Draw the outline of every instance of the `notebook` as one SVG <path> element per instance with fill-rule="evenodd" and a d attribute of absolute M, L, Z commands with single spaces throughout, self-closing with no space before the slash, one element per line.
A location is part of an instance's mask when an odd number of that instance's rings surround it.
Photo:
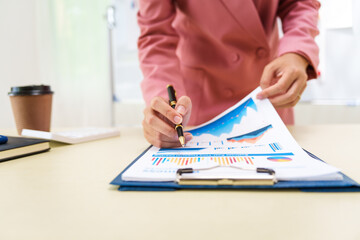
<path fill-rule="evenodd" d="M 71 144 L 75 144 L 80 143 L 96 140 L 112 137 L 119 136 L 120 132 L 117 128 L 112 128 L 88 127 L 90 128 L 84 128 L 72 129 L 65 131 L 50 132 L 34 130 L 26 129 L 22 129 L 22 136 L 36 138 L 43 139 L 60 142 Z"/>
<path fill-rule="evenodd" d="M 8 137 L 8 141 L 4 144 L 0 144 L 0 162 L 14 159 L 30 155 L 47 151 L 51 148 L 50 147 L 49 141 L 45 140 L 35 139 L 31 138 L 15 137 Z"/>

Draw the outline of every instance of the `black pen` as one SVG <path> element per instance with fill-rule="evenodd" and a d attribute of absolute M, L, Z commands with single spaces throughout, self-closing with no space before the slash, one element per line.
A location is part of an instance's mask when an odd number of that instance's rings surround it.
<path fill-rule="evenodd" d="M 177 102 L 176 97 L 176 93 L 172 85 L 168 85 L 167 88 L 169 99 L 169 104 L 174 110 Z M 179 140 L 183 148 L 185 145 L 185 138 L 183 132 L 183 128 L 182 123 L 175 125 L 175 130 L 177 131 L 178 137 Z"/>

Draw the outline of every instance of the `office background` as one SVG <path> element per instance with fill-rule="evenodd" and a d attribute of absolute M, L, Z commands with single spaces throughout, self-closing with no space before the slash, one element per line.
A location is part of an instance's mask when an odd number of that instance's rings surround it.
<path fill-rule="evenodd" d="M 119 125 L 141 125 L 143 104 L 141 97 L 139 86 L 142 77 L 138 65 L 136 46 L 138 31 L 136 22 L 137 0 L 92 0 L 91 4 L 84 0 L 24 0 L 10 1 L 0 0 L 0 90 L 0 127 L 5 128 L 15 127 L 7 94 L 11 86 L 34 84 L 50 84 L 55 92 L 53 106 L 52 127 L 102 126 Z M 302 98 L 302 102 L 296 106 L 296 124 L 353 123 L 360 123 L 360 67 L 360 15 L 354 13 L 360 11 L 360 2 L 356 0 L 322 0 L 319 25 L 321 33 L 317 40 L 321 50 L 320 56 L 321 62 L 320 66 L 321 76 L 318 80 L 309 82 L 308 87 Z"/>

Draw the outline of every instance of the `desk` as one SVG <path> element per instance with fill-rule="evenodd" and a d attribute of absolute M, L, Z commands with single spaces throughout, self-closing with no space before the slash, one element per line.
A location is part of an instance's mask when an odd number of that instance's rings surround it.
<path fill-rule="evenodd" d="M 297 191 L 231 191 L 227 190 L 216 191 L 134 192 L 119 192 L 116 187 L 109 185 L 111 180 L 148 146 L 142 135 L 141 128 L 122 129 L 119 137 L 75 145 L 66 145 L 56 144 L 50 152 L 6 162 L 0 164 L 0 239 L 32 239 L 36 240 L 47 239 L 75 239 L 98 240 L 119 239 L 123 240 L 134 239 L 247 239 L 360 239 L 360 193 L 305 193 Z M 359 149 L 360 125 L 322 125 L 318 126 L 298 126 L 289 128 L 291 132 L 302 147 L 314 153 L 338 168 L 360 183 L 360 159 L 354 155 Z"/>

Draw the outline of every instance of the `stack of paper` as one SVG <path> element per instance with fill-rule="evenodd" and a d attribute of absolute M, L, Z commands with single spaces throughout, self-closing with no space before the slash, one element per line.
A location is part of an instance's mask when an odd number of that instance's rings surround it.
<path fill-rule="evenodd" d="M 255 178 L 258 174 L 253 170 L 259 167 L 275 169 L 277 181 L 301 181 L 342 180 L 342 176 L 336 168 L 312 158 L 304 152 L 291 135 L 268 99 L 260 100 L 256 99 L 256 94 L 262 89 L 258 88 L 244 99 L 212 120 L 198 127 L 189 130 L 194 136 L 192 140 L 186 144 L 186 148 L 164 149 L 152 147 L 122 175 L 122 180 L 127 181 L 175 181 L 178 168 L 193 168 L 198 170 L 212 168 L 211 170 L 197 171 L 191 175 L 198 178 L 223 176 L 242 177 Z"/>

